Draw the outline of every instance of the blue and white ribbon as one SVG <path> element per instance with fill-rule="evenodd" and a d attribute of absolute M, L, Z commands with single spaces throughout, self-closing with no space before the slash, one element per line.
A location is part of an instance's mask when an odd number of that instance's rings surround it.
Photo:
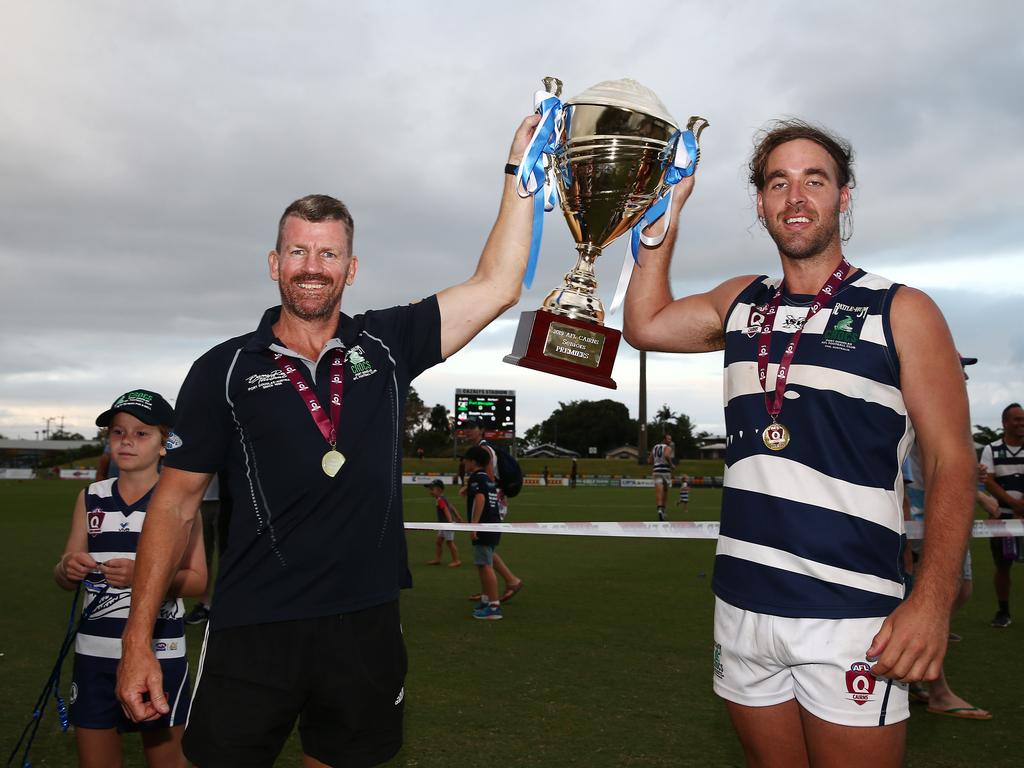
<path fill-rule="evenodd" d="M 557 96 L 546 91 L 537 91 L 534 100 L 536 112 L 541 115 L 541 120 L 535 128 L 529 144 L 520 163 L 516 176 L 517 191 L 521 197 L 534 196 L 534 218 L 529 259 L 523 281 L 524 286 L 528 289 L 532 286 L 538 260 L 543 228 L 543 213 L 553 209 L 556 201 L 556 191 L 553 178 L 554 163 L 551 157 L 556 150 L 558 137 L 562 125 L 563 115 L 562 105 Z"/>
<path fill-rule="evenodd" d="M 676 133 L 677 138 L 674 156 L 671 164 L 666 172 L 665 182 L 669 189 L 647 211 L 637 224 L 632 228 L 627 243 L 621 271 L 609 312 L 614 314 L 623 302 L 631 277 L 634 263 L 640 267 L 639 250 L 640 242 L 649 247 L 656 247 L 662 243 L 667 233 L 670 223 L 667 219 L 659 233 L 652 235 L 645 235 L 643 231 L 656 222 L 670 209 L 674 187 L 679 181 L 692 175 L 696 171 L 698 152 L 697 139 L 691 130 Z"/>

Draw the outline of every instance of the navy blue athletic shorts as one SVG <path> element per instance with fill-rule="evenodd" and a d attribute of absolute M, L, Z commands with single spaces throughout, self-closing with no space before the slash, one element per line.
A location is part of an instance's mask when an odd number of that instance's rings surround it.
<path fill-rule="evenodd" d="M 69 720 L 75 727 L 103 729 L 115 727 L 121 732 L 129 732 L 150 730 L 185 724 L 187 718 L 190 693 L 187 658 L 160 659 L 164 688 L 171 711 L 160 719 L 136 724 L 126 717 L 115 695 L 116 675 L 119 659 L 113 659 L 80 655 L 75 655 L 69 703 Z"/>

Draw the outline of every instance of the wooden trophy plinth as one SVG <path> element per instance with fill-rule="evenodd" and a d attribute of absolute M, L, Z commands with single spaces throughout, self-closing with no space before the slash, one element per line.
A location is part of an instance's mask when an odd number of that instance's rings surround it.
<path fill-rule="evenodd" d="M 522 313 L 512 352 L 502 359 L 508 363 L 613 389 L 618 387 L 610 376 L 621 337 L 619 330 L 594 323 L 567 317 L 540 309 Z"/>

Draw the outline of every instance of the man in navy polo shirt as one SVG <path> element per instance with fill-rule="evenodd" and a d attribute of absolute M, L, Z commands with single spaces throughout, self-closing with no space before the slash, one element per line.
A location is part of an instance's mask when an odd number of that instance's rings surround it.
<path fill-rule="evenodd" d="M 305 766 L 372 766 L 390 759 L 401 747 L 406 658 L 398 610 L 399 589 L 410 586 L 401 505 L 401 440 L 405 397 L 412 378 L 458 351 L 494 318 L 517 301 L 530 245 L 533 202 L 518 196 L 513 175 L 507 175 L 499 215 L 471 279 L 414 304 L 349 317 L 339 313 L 343 289 L 355 280 L 358 261 L 352 250 L 353 221 L 342 202 L 320 194 L 302 198 L 288 207 L 280 220 L 277 245 L 269 255 L 270 276 L 280 286 L 281 306 L 267 310 L 255 331 L 217 345 L 195 362 L 179 394 L 176 434 L 139 543 L 132 612 L 124 635 L 118 692 L 126 712 L 136 721 L 150 720 L 167 711 L 166 694 L 150 645 L 150 631 L 204 490 L 213 474 L 226 468 L 235 506 L 184 743 L 185 755 L 198 766 L 271 766 L 298 719 Z M 521 158 L 538 118 L 530 116 L 518 128 L 510 152 L 511 163 Z"/>

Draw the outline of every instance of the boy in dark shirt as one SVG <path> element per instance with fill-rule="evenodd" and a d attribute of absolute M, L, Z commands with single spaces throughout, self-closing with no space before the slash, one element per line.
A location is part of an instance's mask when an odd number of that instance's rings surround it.
<path fill-rule="evenodd" d="M 475 446 L 467 450 L 464 457 L 468 478 L 466 497 L 467 501 L 467 520 L 472 523 L 499 523 L 500 519 L 496 485 L 487 475 L 486 468 L 490 460 L 490 453 L 482 446 Z M 473 618 L 485 620 L 499 620 L 503 618 L 498 595 L 497 579 L 493 566 L 494 551 L 500 540 L 500 532 L 471 532 L 474 554 L 474 563 L 478 569 L 481 585 L 481 600 L 473 612 Z"/>

